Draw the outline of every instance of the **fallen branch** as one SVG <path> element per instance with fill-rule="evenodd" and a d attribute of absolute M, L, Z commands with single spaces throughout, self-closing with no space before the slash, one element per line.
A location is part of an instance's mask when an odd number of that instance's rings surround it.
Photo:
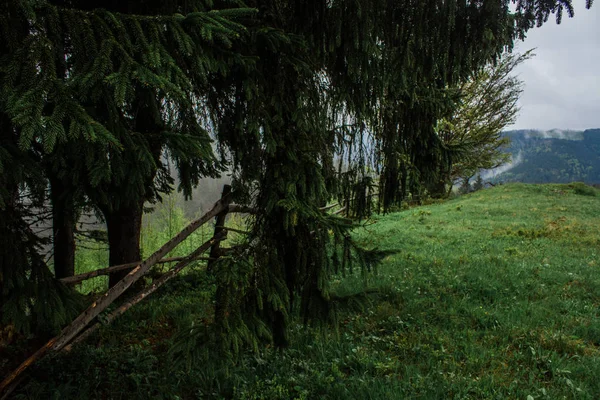
<path fill-rule="evenodd" d="M 332 213 L 331 215 L 337 215 L 345 211 L 347 207 L 342 207 L 342 208 Z"/>
<path fill-rule="evenodd" d="M 326 211 L 337 206 L 338 204 L 339 206 L 339 203 L 335 203 L 333 204 L 328 206 L 322 207 L 319 208 L 320 211 Z"/>
<path fill-rule="evenodd" d="M 70 285 L 78 283 L 88 279 L 104 275 L 108 275 L 113 272 L 124 270 L 139 265 L 142 261 L 113 266 L 84 273 L 64 278 L 58 280 L 66 285 Z M 156 264 L 161 264 L 181 261 L 187 259 L 187 257 L 174 257 L 170 258 L 165 258 L 157 262 Z M 207 261 L 211 259 L 208 257 L 201 257 L 194 259 L 199 261 L 202 260 Z"/>
<path fill-rule="evenodd" d="M 215 228 L 219 228 L 224 230 L 246 235 L 250 234 L 250 232 L 233 228 L 228 227 L 224 226 L 218 226 Z"/>
<path fill-rule="evenodd" d="M 255 214 L 259 211 L 256 209 L 251 207 L 235 204 L 230 204 L 229 207 L 228 212 L 231 213 L 242 213 Z"/>
<path fill-rule="evenodd" d="M 132 307 L 154 292 L 165 283 L 176 275 L 183 269 L 191 263 L 199 258 L 198 256 L 216 243 L 225 239 L 227 235 L 226 231 L 222 231 L 219 235 L 206 242 L 188 256 L 183 258 L 178 264 L 152 283 L 149 287 L 145 288 L 126 302 L 106 316 L 102 324 L 97 322 L 86 330 L 73 340 L 73 342 L 63 348 L 64 351 L 70 351 L 73 346 L 83 341 L 98 329 L 103 324 L 108 324 L 123 314 Z"/>
<path fill-rule="evenodd" d="M 31 365 L 46 354 L 55 343 L 57 339 L 57 336 L 48 342 L 20 365 L 18 368 L 13 371 L 4 379 L 0 385 L 0 394 L 6 390 L 6 393 L 2 397 L 3 399 L 8 397 L 12 391 L 16 388 L 16 383 L 15 385 L 11 385 L 21 374 L 23 372 Z"/>
<path fill-rule="evenodd" d="M 228 207 L 228 199 L 218 201 L 210 211 L 201 217 L 195 220 L 143 262 L 133 269 L 120 281 L 106 292 L 101 298 L 96 301 L 66 327 L 59 335 L 52 339 L 39 350 L 27 359 L 15 370 L 0 383 L 0 394 L 24 371 L 35 362 L 40 359 L 49 351 L 59 351 L 90 323 L 93 319 L 103 311 L 131 286 L 135 282 L 147 273 L 149 269 L 201 226 L 210 220 L 222 211 Z"/>
<path fill-rule="evenodd" d="M 5 391 L 4 396 L 3 394 L 0 400 L 8 400 L 10 395 L 23 380 L 24 380 L 25 376 L 21 375 L 19 378 L 14 381 L 13 382 Z"/>

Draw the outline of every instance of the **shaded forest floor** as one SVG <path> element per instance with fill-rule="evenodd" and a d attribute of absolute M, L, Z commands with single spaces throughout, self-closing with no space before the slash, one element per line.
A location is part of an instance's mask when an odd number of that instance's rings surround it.
<path fill-rule="evenodd" d="M 176 279 L 68 354 L 47 359 L 33 369 L 14 396 L 25 399 L 149 399 L 235 398 L 240 399 L 468 399 L 553 399 L 560 398 L 597 399 L 600 395 L 600 191 L 581 185 L 533 185 L 511 184 L 473 193 L 450 201 L 375 217 L 355 232 L 358 241 L 370 248 L 398 251 L 385 259 L 376 274 L 355 274 L 334 279 L 333 290 L 340 297 L 369 290 L 369 294 L 340 305 L 338 328 L 294 325 L 291 330 L 291 348 L 281 351 L 262 345 L 257 352 L 244 351 L 234 364 L 227 366 L 207 348 L 199 334 L 193 346 L 181 339 L 211 314 L 214 285 L 197 270 Z"/>

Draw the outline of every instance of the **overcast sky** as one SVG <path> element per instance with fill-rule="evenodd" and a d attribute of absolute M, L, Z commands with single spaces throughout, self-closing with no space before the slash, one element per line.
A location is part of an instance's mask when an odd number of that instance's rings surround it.
<path fill-rule="evenodd" d="M 526 41 L 517 43 L 517 51 L 522 52 L 534 47 L 536 56 L 520 65 L 516 72 L 526 85 L 520 100 L 521 111 L 516 123 L 506 129 L 541 129 L 546 130 L 555 128 L 581 130 L 591 128 L 600 128 L 600 1 L 596 1 L 590 10 L 585 9 L 585 0 L 574 0 L 575 15 L 572 19 L 564 15 L 561 25 L 556 25 L 555 19 L 550 19 L 543 27 L 530 30 Z"/>

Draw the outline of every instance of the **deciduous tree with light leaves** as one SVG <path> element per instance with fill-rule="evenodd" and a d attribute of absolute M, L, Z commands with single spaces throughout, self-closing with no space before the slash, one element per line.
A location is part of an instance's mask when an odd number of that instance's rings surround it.
<path fill-rule="evenodd" d="M 530 50 L 522 54 L 504 53 L 500 60 L 474 73 L 472 78 L 459 86 L 460 104 L 453 115 L 438 122 L 437 131 L 445 146 L 451 152 L 450 163 L 445 167 L 443 178 L 450 188 L 457 179 L 470 180 L 480 169 L 493 169 L 509 161 L 511 155 L 503 151 L 510 140 L 501 134 L 505 128 L 514 123 L 519 111 L 518 100 L 523 90 L 523 83 L 513 72 L 517 66 L 535 55 Z"/>

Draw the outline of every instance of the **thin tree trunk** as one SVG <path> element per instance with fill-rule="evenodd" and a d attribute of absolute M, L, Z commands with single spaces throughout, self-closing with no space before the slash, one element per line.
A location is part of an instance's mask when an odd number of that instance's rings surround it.
<path fill-rule="evenodd" d="M 228 208 L 217 215 L 215 222 L 215 227 L 213 236 L 218 237 L 223 230 L 228 210 Z M 210 271 L 213 269 L 215 261 L 220 255 L 220 243 L 218 240 L 211 248 L 209 256 L 212 260 L 208 261 L 207 270 Z M 223 188 L 221 199 L 229 197 L 231 190 L 231 185 L 224 185 Z"/>
<path fill-rule="evenodd" d="M 400 199 L 400 204 L 404 201 L 406 201 L 408 188 L 407 182 L 408 178 L 408 173 L 406 163 L 402 160 L 400 169 L 401 173 L 401 178 Z"/>
<path fill-rule="evenodd" d="M 50 181 L 52 210 L 53 214 L 53 235 L 54 265 L 55 275 L 57 279 L 69 277 L 75 275 L 75 238 L 74 231 L 76 220 L 76 213 L 73 196 L 71 189 L 59 179 L 51 177 Z"/>
<path fill-rule="evenodd" d="M 73 187 L 58 177 L 53 173 L 53 169 L 51 165 L 46 165 L 46 171 L 50 185 L 50 197 L 52 209 L 53 227 L 53 254 L 55 277 L 58 279 L 75 275 L 75 238 L 74 231 L 77 217 L 75 207 Z M 56 76 L 63 80 L 66 76 L 67 66 L 65 55 L 65 49 L 63 43 L 58 43 L 54 46 L 56 66 Z"/>
<path fill-rule="evenodd" d="M 141 259 L 140 239 L 143 209 L 143 203 L 122 207 L 115 211 L 103 210 L 107 228 L 109 247 L 109 266 L 121 265 L 123 264 L 134 263 Z M 109 275 L 109 287 L 112 288 L 131 271 L 132 268 L 114 272 Z"/>

